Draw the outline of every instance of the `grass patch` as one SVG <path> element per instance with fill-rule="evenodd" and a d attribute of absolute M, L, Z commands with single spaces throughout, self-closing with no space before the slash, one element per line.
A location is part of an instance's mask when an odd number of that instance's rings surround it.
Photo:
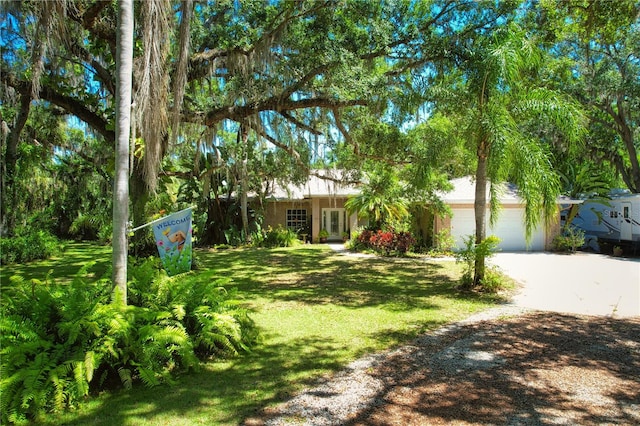
<path fill-rule="evenodd" d="M 49 424 L 193 425 L 198 424 L 237 425 L 248 417 L 258 416 L 262 408 L 282 401 L 304 387 L 312 384 L 321 376 L 333 373 L 364 354 L 383 350 L 408 341 L 420 334 L 488 307 L 501 301 L 496 295 L 461 295 L 454 290 L 461 275 L 461 267 L 454 262 L 427 262 L 416 259 L 399 259 L 375 257 L 354 257 L 339 255 L 322 245 L 307 245 L 295 248 L 198 251 L 200 271 L 184 279 L 196 281 L 231 277 L 230 286 L 238 289 L 239 303 L 249 308 L 263 338 L 250 354 L 225 361 L 208 362 L 201 372 L 182 376 L 174 385 L 149 389 L 138 387 L 129 392 L 115 392 L 98 395 L 74 412 L 51 416 Z M 67 251 L 66 266 L 45 265 L 42 270 L 47 271 L 53 266 L 55 277 L 71 268 L 71 254 Z M 79 257 L 94 258 L 103 248 L 93 246 L 77 249 Z M 22 270 L 14 266 L 12 273 L 35 273 L 33 269 Z"/>
<path fill-rule="evenodd" d="M 49 259 L 30 262 L 23 264 L 4 265 L 0 267 L 0 285 L 6 285 L 10 277 L 16 275 L 27 281 L 34 279 L 43 280 L 48 274 L 59 282 L 70 282 L 82 267 L 91 262 L 96 262 L 88 271 L 96 280 L 104 275 L 111 265 L 112 249 L 110 245 L 97 245 L 93 243 L 68 241 L 64 243 L 60 254 L 55 255 Z"/>

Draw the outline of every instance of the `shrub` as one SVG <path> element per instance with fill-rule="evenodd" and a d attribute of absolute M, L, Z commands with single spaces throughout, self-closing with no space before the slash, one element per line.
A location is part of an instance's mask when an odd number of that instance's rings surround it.
<path fill-rule="evenodd" d="M 356 232 L 355 238 L 359 246 L 360 245 L 363 249 L 370 248 L 372 247 L 371 239 L 375 234 L 373 230 L 368 229 L 364 229 L 357 233 Z"/>
<path fill-rule="evenodd" d="M 130 303 L 162 312 L 169 317 L 179 321 L 193 340 L 193 349 L 201 358 L 213 355 L 237 355 L 240 351 L 247 351 L 256 337 L 254 327 L 246 311 L 237 307 L 233 301 L 235 290 L 228 291 L 222 285 L 228 282 L 228 278 L 213 282 L 195 282 L 182 278 L 169 278 L 159 268 L 158 259 L 153 257 L 146 260 L 134 269 L 130 286 Z"/>
<path fill-rule="evenodd" d="M 292 230 L 283 227 L 280 225 L 274 229 L 269 227 L 265 234 L 261 242 L 260 240 L 259 246 L 262 247 L 272 248 L 273 247 L 291 247 L 297 245 L 301 243 L 296 232 Z"/>
<path fill-rule="evenodd" d="M 564 252 L 568 252 L 575 253 L 578 247 L 582 247 L 585 243 L 585 234 L 582 230 L 571 227 L 565 227 L 562 232 L 562 233 L 553 238 L 552 245 L 553 251 Z"/>
<path fill-rule="evenodd" d="M 43 413 L 77 406 L 92 390 L 97 391 L 115 383 L 129 389 L 137 380 L 148 386 L 170 381 L 174 373 L 198 368 L 200 359 L 232 354 L 247 350 L 256 338 L 255 329 L 245 310 L 239 309 L 232 299 L 233 294 L 221 287 L 219 282 L 194 282 L 182 276 L 174 279 L 159 271 L 156 258 L 131 267 L 133 279 L 129 287 L 131 304 L 126 307 L 112 302 L 111 283 L 104 279 L 94 284 L 88 284 L 82 279 L 90 265 L 86 265 L 70 285 L 57 285 L 49 280 L 26 282 L 14 276 L 2 300 L 1 334 L 0 338 L 2 375 L 0 380 L 2 423 L 16 423 L 38 418 Z"/>
<path fill-rule="evenodd" d="M 61 245 L 58 239 L 49 233 L 43 230 L 29 230 L 23 235 L 7 238 L 0 238 L 0 264 L 23 263 L 40 259 L 46 259 L 61 251 Z"/>
<path fill-rule="evenodd" d="M 101 226 L 97 236 L 100 243 L 107 244 L 111 243 L 113 236 L 113 229 L 112 222 L 107 223 Z"/>
<path fill-rule="evenodd" d="M 1 326 L 2 330 L 2 378 L 0 382 L 2 390 L 2 422 L 19 422 L 36 417 L 44 411 L 54 411 L 76 406 L 89 392 L 89 385 L 102 358 L 110 350 L 109 346 L 100 346 L 93 343 L 104 335 L 115 339 L 121 334 L 115 328 L 123 327 L 123 321 L 113 312 L 107 312 L 110 308 L 98 302 L 109 295 L 100 294 L 105 285 L 84 286 L 77 280 L 66 286 L 56 286 L 35 280 L 29 283 L 13 278 L 13 286 L 4 290 L 8 297 L 3 297 Z"/>
<path fill-rule="evenodd" d="M 464 268 L 460 283 L 462 288 L 474 288 L 475 262 L 478 257 L 483 257 L 485 260 L 490 258 L 496 252 L 500 239 L 493 235 L 488 236 L 479 244 L 475 244 L 475 236 L 471 235 L 463 239 L 465 245 L 464 249 L 457 253 L 456 257 L 456 261 L 464 264 Z M 495 281 L 498 274 L 490 272 L 490 268 L 486 268 L 484 281 L 479 284 L 484 290 L 495 291 L 499 286 Z"/>
<path fill-rule="evenodd" d="M 513 285 L 510 281 L 506 280 L 504 276 L 498 268 L 494 266 L 488 266 L 485 271 L 485 276 L 481 282 L 481 286 L 484 291 L 490 293 L 495 293 L 499 291 L 504 289 L 513 288 Z"/>
<path fill-rule="evenodd" d="M 87 215 L 79 213 L 72 223 L 69 229 L 69 234 L 73 237 L 80 240 L 97 240 L 100 233 L 101 225 L 101 221 L 99 217 L 91 214 Z"/>
<path fill-rule="evenodd" d="M 366 249 L 365 245 L 360 242 L 361 235 L 364 231 L 364 227 L 357 227 L 351 231 L 349 240 L 346 243 L 346 248 L 350 250 L 358 251 L 362 251 Z"/>
<path fill-rule="evenodd" d="M 369 245 L 373 248 L 378 252 L 389 255 L 392 249 L 394 240 L 394 236 L 392 232 L 379 230 L 371 236 L 369 240 Z"/>
<path fill-rule="evenodd" d="M 455 240 L 448 230 L 445 229 L 440 231 L 433 236 L 433 244 L 432 251 L 437 254 L 441 254 L 450 253 L 455 245 Z"/>
<path fill-rule="evenodd" d="M 232 246 L 237 247 L 243 244 L 246 240 L 243 230 L 239 229 L 234 225 L 230 225 L 232 226 L 224 231 L 225 238 L 228 244 Z"/>
<path fill-rule="evenodd" d="M 415 243 L 415 239 L 410 232 L 400 232 L 395 234 L 394 239 L 394 248 L 398 253 L 403 254 L 409 251 Z"/>
<path fill-rule="evenodd" d="M 385 231 L 381 230 L 374 231 L 366 229 L 356 234 L 356 239 L 357 243 L 355 248 L 361 247 L 367 249 L 372 249 L 379 253 L 387 255 L 394 253 L 401 255 L 407 253 L 415 243 L 415 240 L 411 233 L 403 231 L 399 232 L 392 230 Z"/>

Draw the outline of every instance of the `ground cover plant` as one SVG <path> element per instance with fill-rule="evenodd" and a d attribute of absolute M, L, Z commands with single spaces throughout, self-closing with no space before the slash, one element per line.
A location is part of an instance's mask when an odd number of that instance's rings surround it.
<path fill-rule="evenodd" d="M 200 268 L 197 272 L 183 276 L 185 286 L 231 277 L 226 289 L 236 288 L 238 304 L 248 310 L 260 333 L 260 340 L 247 354 L 228 359 L 206 362 L 197 373 L 181 375 L 173 384 L 154 387 L 134 386 L 133 390 L 101 393 L 87 400 L 74 411 L 48 416 L 43 424 L 61 424 L 183 425 L 202 424 L 235 425 L 250 417 L 259 417 L 261 409 L 281 401 L 324 375 L 333 373 L 364 354 L 379 351 L 405 342 L 426 331 L 490 306 L 500 300 L 494 295 L 459 294 L 455 289 L 461 274 L 461 267 L 453 262 L 426 262 L 421 259 L 342 256 L 321 245 L 304 245 L 292 248 L 257 249 L 253 248 L 218 251 L 201 250 L 197 252 Z"/>
<path fill-rule="evenodd" d="M 6 237 L 0 238 L 0 264 L 4 265 L 16 263 L 23 263 L 40 259 L 45 259 L 57 253 L 60 249 L 60 243 L 56 237 L 45 231 L 41 230 L 24 230 L 24 233 L 16 235 L 10 238 Z"/>
<path fill-rule="evenodd" d="M 120 297 L 113 297 L 111 280 L 104 277 L 92 283 L 87 271 L 93 264 L 88 262 L 69 283 L 59 283 L 51 278 L 51 272 L 42 280 L 13 275 L 3 287 L 0 324 L 1 388 L 0 408 L 2 424 L 20 424 L 43 419 L 49 413 L 75 408 L 92 392 L 118 387 L 130 389 L 138 382 L 150 387 L 172 382 L 178 373 L 199 370 L 200 361 L 248 350 L 255 337 L 253 325 L 244 310 L 233 303 L 233 293 L 221 286 L 223 279 L 194 282 L 168 277 L 164 271 L 160 271 L 158 259 L 148 258 L 131 265 L 129 305 L 122 305 Z"/>

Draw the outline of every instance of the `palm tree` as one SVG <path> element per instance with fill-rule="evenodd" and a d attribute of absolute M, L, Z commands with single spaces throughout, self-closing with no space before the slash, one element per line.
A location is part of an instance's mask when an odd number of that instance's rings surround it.
<path fill-rule="evenodd" d="M 134 9 L 133 0 L 121 0 L 118 4 L 118 18 L 116 76 L 116 144 L 115 179 L 113 209 L 113 282 L 117 295 L 126 306 L 127 299 L 127 255 L 128 251 L 127 238 L 127 225 L 129 214 L 129 148 L 133 59 L 133 49 Z"/>
<path fill-rule="evenodd" d="M 462 95 L 456 97 L 457 105 L 464 105 L 466 113 L 458 116 L 465 117 L 469 137 L 477 156 L 475 199 L 475 244 L 485 241 L 486 232 L 487 188 L 490 196 L 490 223 L 496 222 L 499 207 L 498 200 L 499 184 L 508 179 L 517 185 L 525 204 L 525 226 L 528 239 L 539 223 L 542 215 L 545 225 L 549 224 L 556 211 L 556 198 L 560 192 L 559 178 L 552 165 L 548 152 L 536 135 L 536 123 L 541 120 L 552 125 L 554 129 L 571 141 L 580 137 L 584 115 L 577 103 L 537 84 L 535 77 L 543 57 L 534 40 L 514 24 L 495 34 L 493 38 L 479 37 L 466 52 L 462 68 L 463 74 Z M 485 272 L 485 256 L 476 255 L 473 285 L 481 285 Z"/>
<path fill-rule="evenodd" d="M 376 229 L 381 229 L 383 225 L 391 221 L 401 220 L 408 216 L 407 202 L 402 196 L 402 190 L 398 182 L 397 178 L 393 173 L 384 171 L 376 173 L 371 173 L 367 183 L 363 185 L 362 191 L 358 194 L 348 199 L 345 203 L 345 207 L 349 213 L 357 213 L 359 218 L 367 218 L 372 226 Z"/>

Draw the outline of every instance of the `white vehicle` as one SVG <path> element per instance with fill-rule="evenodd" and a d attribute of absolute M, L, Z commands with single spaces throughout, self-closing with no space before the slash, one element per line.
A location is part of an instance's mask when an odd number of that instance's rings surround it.
<path fill-rule="evenodd" d="M 584 231 L 587 245 L 592 245 L 593 239 L 597 239 L 598 245 L 608 244 L 633 246 L 634 248 L 640 248 L 640 194 L 622 190 L 612 191 L 608 198 L 598 198 L 586 199 L 580 206 L 577 215 L 573 218 L 572 225 Z"/>

